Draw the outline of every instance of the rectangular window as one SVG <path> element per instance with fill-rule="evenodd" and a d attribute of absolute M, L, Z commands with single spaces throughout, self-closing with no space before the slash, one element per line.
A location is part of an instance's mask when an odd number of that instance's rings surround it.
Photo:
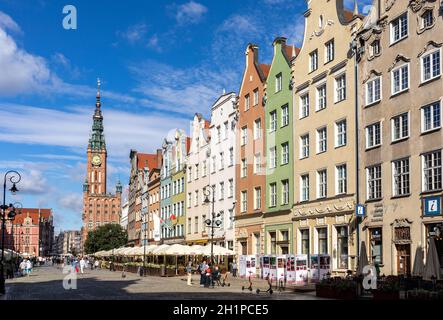
<path fill-rule="evenodd" d="M 431 191 L 438 190 L 442 189 L 442 167 L 441 154 L 441 150 L 429 153 L 422 156 L 423 178 L 423 191 Z"/>
<path fill-rule="evenodd" d="M 224 182 L 220 182 L 219 185 L 219 193 L 220 197 L 219 195 L 220 198 L 218 199 L 223 200 L 224 198 Z"/>
<path fill-rule="evenodd" d="M 300 118 L 303 118 L 309 116 L 309 95 L 308 93 L 303 95 L 300 98 Z"/>
<path fill-rule="evenodd" d="M 276 75 L 275 82 L 275 91 L 276 93 L 281 91 L 282 89 L 282 73 L 280 73 Z"/>
<path fill-rule="evenodd" d="M 309 175 L 307 174 L 301 176 L 301 189 L 300 187 L 301 193 L 301 201 L 309 201 Z"/>
<path fill-rule="evenodd" d="M 391 44 L 396 42 L 408 36 L 408 18 L 407 13 L 403 14 L 403 15 L 396 19 L 391 22 Z"/>
<path fill-rule="evenodd" d="M 247 164 L 246 159 L 242 159 L 241 162 L 241 178 L 243 178 L 247 176 Z"/>
<path fill-rule="evenodd" d="M 286 205 L 289 204 L 289 180 L 284 180 L 281 182 L 282 194 L 282 205 Z"/>
<path fill-rule="evenodd" d="M 241 144 L 242 146 L 246 145 L 247 141 L 247 126 L 243 126 L 245 127 L 242 127 L 241 132 Z"/>
<path fill-rule="evenodd" d="M 336 166 L 336 170 L 337 178 L 336 183 L 337 181 L 337 189 L 336 191 L 337 195 L 344 194 L 348 193 L 347 192 L 347 168 L 346 164 L 342 164 L 344 165 L 340 165 Z"/>
<path fill-rule="evenodd" d="M 289 163 L 289 144 L 288 142 L 281 144 L 282 156 L 281 164 L 284 165 Z"/>
<path fill-rule="evenodd" d="M 430 10 L 427 10 L 422 14 L 421 19 L 422 24 L 422 28 L 427 28 L 431 26 L 434 22 L 433 12 L 431 8 Z"/>
<path fill-rule="evenodd" d="M 255 155 L 254 156 L 254 174 L 258 174 L 261 173 L 261 154 L 259 153 Z"/>
<path fill-rule="evenodd" d="M 216 156 L 213 156 L 211 159 L 211 173 L 215 173 L 216 171 Z"/>
<path fill-rule="evenodd" d="M 192 222 L 191 218 L 188 218 L 188 223 L 187 227 L 188 231 L 187 229 L 187 234 L 191 234 L 191 226 Z"/>
<path fill-rule="evenodd" d="M 437 50 L 433 52 L 426 55 L 421 58 L 422 63 L 422 82 L 425 82 L 431 80 L 440 76 L 441 72 L 441 63 L 440 50 Z"/>
<path fill-rule="evenodd" d="M 221 134 L 222 136 L 221 127 L 219 126 L 216 127 L 217 135 L 217 142 L 220 143 L 222 139 Z"/>
<path fill-rule="evenodd" d="M 276 232 L 269 232 L 270 242 L 270 250 L 271 254 L 276 254 L 277 246 Z"/>
<path fill-rule="evenodd" d="M 310 53 L 310 72 L 312 72 L 318 69 L 318 50 L 316 50 Z"/>
<path fill-rule="evenodd" d="M 254 210 L 257 210 L 261 208 L 261 189 L 260 187 L 256 187 L 255 189 L 254 187 Z"/>
<path fill-rule="evenodd" d="M 204 160 L 203 163 L 202 173 L 202 177 L 205 177 L 207 174 L 207 160 Z"/>
<path fill-rule="evenodd" d="M 269 127 L 270 132 L 272 132 L 276 131 L 277 127 L 277 114 L 275 110 L 271 112 L 270 113 L 270 129 Z"/>
<path fill-rule="evenodd" d="M 337 235 L 337 241 L 338 263 L 338 268 L 341 269 L 348 269 L 348 228 L 345 226 L 338 226 L 336 227 Z"/>
<path fill-rule="evenodd" d="M 367 199 L 370 200 L 378 199 L 382 198 L 382 180 L 381 165 L 378 165 L 367 168 Z"/>
<path fill-rule="evenodd" d="M 392 86 L 391 90 L 393 95 L 399 93 L 408 89 L 409 87 L 409 65 L 407 64 L 403 66 L 402 66 L 391 71 L 391 80 Z"/>
<path fill-rule="evenodd" d="M 327 196 L 327 170 L 323 169 L 325 170 L 319 170 L 317 173 L 317 179 L 318 183 L 317 192 L 317 198 L 326 198 Z"/>
<path fill-rule="evenodd" d="M 220 170 L 224 169 L 224 154 L 222 151 L 220 154 L 220 165 L 219 170 Z"/>
<path fill-rule="evenodd" d="M 372 42 L 370 46 L 370 53 L 371 57 L 373 57 L 380 54 L 381 51 L 380 40 L 377 39 Z"/>
<path fill-rule="evenodd" d="M 340 147 L 346 145 L 347 141 L 347 125 L 346 120 L 343 120 L 336 122 L 336 147 Z"/>
<path fill-rule="evenodd" d="M 393 192 L 394 196 L 406 195 L 410 194 L 410 187 L 409 164 L 409 159 L 400 159 L 402 160 L 393 161 L 392 165 L 393 179 Z"/>
<path fill-rule="evenodd" d="M 391 119 L 392 135 L 392 141 L 397 141 L 409 137 L 409 113 L 403 113 L 405 114 L 398 115 Z"/>
<path fill-rule="evenodd" d="M 234 213 L 232 209 L 229 209 L 229 229 L 233 229 L 234 221 Z"/>
<path fill-rule="evenodd" d="M 301 231 L 300 229 L 301 247 L 301 254 L 307 254 L 307 256 L 310 252 L 310 242 L 309 233 L 309 229 L 302 229 Z"/>
<path fill-rule="evenodd" d="M 303 159 L 309 157 L 309 134 L 307 134 L 300 137 L 300 158 Z"/>
<path fill-rule="evenodd" d="M 234 164 L 234 151 L 232 146 L 229 150 L 229 166 L 233 166 Z"/>
<path fill-rule="evenodd" d="M 197 163 L 195 166 L 195 175 L 194 179 L 197 180 L 199 177 L 199 166 Z"/>
<path fill-rule="evenodd" d="M 242 191 L 241 194 L 241 212 L 243 212 L 243 213 L 247 211 L 247 191 Z"/>
<path fill-rule="evenodd" d="M 366 147 L 367 149 L 381 145 L 381 126 L 380 122 L 379 122 L 366 127 Z"/>
<path fill-rule="evenodd" d="M 248 93 L 245 97 L 245 106 L 244 110 L 246 111 L 249 110 L 250 106 L 250 96 Z"/>
<path fill-rule="evenodd" d="M 327 234 L 327 228 L 319 228 L 317 229 L 318 239 L 318 254 L 326 254 L 328 253 Z"/>
<path fill-rule="evenodd" d="M 372 104 L 381 100 L 381 77 L 378 77 L 374 79 L 367 82 L 366 87 L 366 105 L 368 105 Z"/>
<path fill-rule="evenodd" d="M 259 91 L 257 87 L 253 92 L 253 105 L 256 106 L 259 104 Z"/>
<path fill-rule="evenodd" d="M 326 127 L 322 127 L 324 128 L 317 129 L 317 142 L 318 140 L 317 149 L 317 153 L 321 153 L 326 151 L 327 149 L 327 131 Z"/>
<path fill-rule="evenodd" d="M 282 117 L 281 122 L 281 126 L 283 127 L 288 125 L 289 123 L 289 109 L 288 105 L 284 105 L 282 108 L 282 112 L 281 117 Z"/>
<path fill-rule="evenodd" d="M 317 88 L 317 111 L 320 110 L 325 109 L 327 105 L 327 99 L 326 84 L 323 84 Z"/>
<path fill-rule="evenodd" d="M 199 228 L 198 227 L 198 217 L 195 217 L 194 221 L 195 221 L 194 229 L 194 233 L 198 233 Z"/>
<path fill-rule="evenodd" d="M 334 60 L 334 40 L 331 40 L 325 44 L 325 51 L 326 55 L 325 59 L 326 63 L 330 62 Z"/>
<path fill-rule="evenodd" d="M 276 148 L 277 147 L 274 147 L 270 148 L 270 159 L 269 166 L 272 170 L 272 168 L 276 168 L 277 161 Z"/>
<path fill-rule="evenodd" d="M 277 203 L 277 188 L 276 183 L 271 183 L 270 186 L 270 207 L 275 207 Z"/>
<path fill-rule="evenodd" d="M 198 190 L 195 191 L 194 202 L 194 206 L 198 206 L 199 202 L 198 204 L 198 197 L 199 199 L 198 194 Z"/>
<path fill-rule="evenodd" d="M 233 179 L 229 179 L 229 198 L 232 198 L 234 195 L 234 184 Z"/>
<path fill-rule="evenodd" d="M 260 139 L 261 137 L 262 126 L 261 125 L 261 119 L 259 118 L 254 121 L 254 140 Z"/>
<path fill-rule="evenodd" d="M 229 128 L 229 124 L 227 120 L 224 124 L 224 137 L 222 138 L 227 139 L 228 139 Z"/>
<path fill-rule="evenodd" d="M 370 237 L 371 255 L 372 263 L 376 263 L 381 264 L 383 263 L 382 254 L 383 250 L 382 249 L 383 245 L 382 244 L 382 228 L 372 228 L 374 229 L 370 229 Z"/>
<path fill-rule="evenodd" d="M 432 104 L 426 106 L 421 109 L 422 127 L 422 132 L 425 132 L 437 129 L 441 127 L 441 112 L 440 101 L 439 101 Z"/>
<path fill-rule="evenodd" d="M 338 102 L 342 101 L 346 99 L 346 75 L 344 74 L 335 79 L 335 84 L 336 92 L 335 101 Z"/>

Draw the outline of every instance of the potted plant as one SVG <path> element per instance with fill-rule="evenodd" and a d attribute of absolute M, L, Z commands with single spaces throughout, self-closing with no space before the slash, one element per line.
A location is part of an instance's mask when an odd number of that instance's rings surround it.
<path fill-rule="evenodd" d="M 398 277 L 396 276 L 388 276 L 383 280 L 377 283 L 377 289 L 373 290 L 372 291 L 374 300 L 399 300 L 400 298 L 400 282 Z"/>

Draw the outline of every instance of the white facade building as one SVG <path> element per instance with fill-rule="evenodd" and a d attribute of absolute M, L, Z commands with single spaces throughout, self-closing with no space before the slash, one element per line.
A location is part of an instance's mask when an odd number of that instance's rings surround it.
<path fill-rule="evenodd" d="M 210 142 L 209 173 L 209 184 L 215 192 L 214 197 L 215 202 L 214 209 L 215 221 L 219 220 L 217 228 L 214 229 L 214 240 L 215 244 L 232 249 L 234 244 L 235 186 L 236 125 L 237 121 L 236 116 L 236 93 L 222 94 L 212 107 L 211 112 L 211 123 L 210 127 L 211 137 Z M 211 227 L 207 227 L 209 238 L 211 235 Z M 210 209 L 212 211 L 212 203 Z"/>
<path fill-rule="evenodd" d="M 122 208 L 122 212 L 120 220 L 120 224 L 123 229 L 126 230 L 127 230 L 128 224 L 128 217 L 129 207 L 129 203 L 127 200 L 123 203 Z"/>

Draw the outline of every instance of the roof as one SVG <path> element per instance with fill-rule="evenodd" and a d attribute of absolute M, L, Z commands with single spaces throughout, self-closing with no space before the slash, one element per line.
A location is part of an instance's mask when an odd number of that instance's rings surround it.
<path fill-rule="evenodd" d="M 40 218 L 42 218 L 47 221 L 52 217 L 52 209 L 27 208 L 22 208 L 19 213 L 15 216 L 13 223 L 16 224 L 22 224 L 24 223 L 24 219 L 28 217 L 28 216 L 32 219 L 32 223 L 34 224 L 38 224 L 39 214 L 40 212 Z"/>
<path fill-rule="evenodd" d="M 191 139 L 190 137 L 186 137 L 186 154 L 189 154 L 191 143 Z"/>
<path fill-rule="evenodd" d="M 204 128 L 207 129 L 210 127 L 210 121 L 206 120 L 205 119 L 205 123 Z"/>
<path fill-rule="evenodd" d="M 271 67 L 269 64 L 260 64 L 260 66 L 259 64 L 260 68 L 262 71 L 265 77 L 265 79 L 267 78 Z"/>
<path fill-rule="evenodd" d="M 156 168 L 158 162 L 157 159 L 157 154 L 149 154 L 137 153 L 137 165 L 138 169 L 142 170 L 143 169 L 146 167 L 150 169 L 152 169 Z"/>
<path fill-rule="evenodd" d="M 345 9 L 344 11 L 343 9 L 343 15 L 346 21 L 347 22 L 348 22 L 352 21 L 355 17 L 364 18 L 364 15 L 359 14 L 355 15 L 354 16 L 354 12 Z"/>

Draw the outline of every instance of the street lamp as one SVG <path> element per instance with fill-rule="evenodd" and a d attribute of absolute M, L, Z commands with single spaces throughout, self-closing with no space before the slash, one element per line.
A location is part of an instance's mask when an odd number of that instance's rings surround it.
<path fill-rule="evenodd" d="M 215 264 L 214 263 L 213 251 L 214 233 L 214 229 L 216 228 L 220 228 L 222 221 L 219 219 L 221 215 L 221 213 L 215 214 L 215 208 L 214 210 L 215 200 L 215 186 L 212 186 L 208 185 L 204 190 L 205 199 L 203 204 L 207 205 L 212 202 L 212 208 L 210 218 L 206 219 L 205 222 L 206 225 L 211 228 L 211 265 Z M 210 201 L 211 192 L 209 188 L 213 189 L 212 190 L 212 198 Z"/>
<path fill-rule="evenodd" d="M 3 194 L 3 205 L 0 207 L 2 215 L 2 237 L 1 252 L 2 250 L 0 264 L 1 265 L 0 272 L 0 294 L 5 294 L 5 289 L 4 266 L 4 252 L 5 230 L 6 216 L 6 212 L 9 208 L 8 218 L 13 219 L 16 215 L 14 206 L 12 204 L 6 205 L 6 195 L 7 179 L 13 184 L 10 190 L 13 195 L 18 191 L 16 184 L 20 182 L 22 176 L 16 171 L 9 171 L 4 175 Z"/>

